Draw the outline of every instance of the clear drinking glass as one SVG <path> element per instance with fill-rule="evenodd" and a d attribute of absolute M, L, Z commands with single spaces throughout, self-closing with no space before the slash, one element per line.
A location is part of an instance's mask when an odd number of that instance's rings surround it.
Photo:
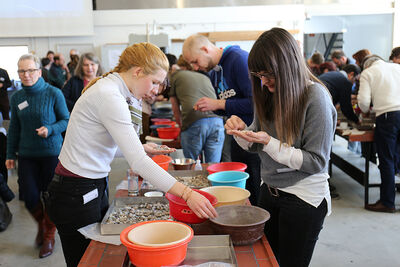
<path fill-rule="evenodd" d="M 139 192 L 139 187 L 138 174 L 135 173 L 130 169 L 127 170 L 128 189 L 128 196 L 138 196 Z"/>

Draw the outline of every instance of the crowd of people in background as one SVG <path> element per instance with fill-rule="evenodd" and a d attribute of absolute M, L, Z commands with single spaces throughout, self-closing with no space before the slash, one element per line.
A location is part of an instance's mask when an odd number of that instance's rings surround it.
<path fill-rule="evenodd" d="M 40 61 L 34 54 L 23 55 L 17 63 L 22 89 L 15 93 L 9 102 L 7 90 L 11 83 L 6 70 L 0 69 L 0 109 L 3 120 L 11 120 L 7 138 L 7 152 L 3 164 L 9 169 L 14 168 L 18 159 L 20 198 L 39 226 L 34 245 L 41 247 L 39 257 L 47 257 L 53 252 L 56 224 L 59 232 L 68 266 L 76 266 L 89 242 L 75 230 L 102 218 L 108 205 L 106 192 L 108 167 L 119 145 L 134 170 L 151 180 L 151 173 L 161 176 L 160 188 L 191 199 L 190 204 L 202 217 L 216 216 L 214 209 L 197 193 L 185 194 L 186 189 L 148 159 L 147 155 L 159 154 L 152 145 L 142 145 L 137 137 L 142 133 L 148 134 L 151 105 L 159 99 L 169 98 L 175 119 L 182 129 L 180 139 L 184 156 L 196 160 L 204 153 L 204 162 L 236 161 L 245 163 L 250 176 L 245 186 L 251 193 L 250 202 L 267 210 L 273 215 L 267 224 L 265 232 L 277 259 L 284 266 L 290 266 L 295 262 L 307 267 L 326 215 L 330 214 L 331 198 L 335 196 L 333 186 L 329 187 L 327 167 L 339 108 L 347 120 L 357 125 L 362 121 L 361 113 L 376 112 L 375 141 L 381 175 L 380 198 L 375 204 L 366 205 L 366 209 L 378 212 L 395 212 L 395 189 L 394 176 L 400 169 L 400 46 L 393 49 L 388 62 L 366 49 L 359 50 L 350 57 L 340 50 L 332 51 L 329 60 L 316 50 L 310 58 L 304 60 L 298 43 L 285 29 L 273 28 L 260 36 L 249 53 L 235 45 L 219 48 L 203 35 L 195 34 L 184 40 L 181 57 L 163 53 L 156 47 L 147 43 L 135 44 L 124 51 L 115 70 L 104 74 L 100 59 L 93 53 L 80 53 L 75 48 L 70 51 L 68 65 L 63 54 L 50 51 Z M 95 213 L 82 206 L 82 212 L 90 214 L 67 223 L 64 215 L 56 211 L 65 207 L 70 217 L 74 217 L 74 210 L 78 205 L 68 191 L 71 186 L 86 190 L 91 179 L 96 179 L 96 189 L 101 197 Z M 361 153 L 356 144 L 349 144 L 349 149 Z"/>

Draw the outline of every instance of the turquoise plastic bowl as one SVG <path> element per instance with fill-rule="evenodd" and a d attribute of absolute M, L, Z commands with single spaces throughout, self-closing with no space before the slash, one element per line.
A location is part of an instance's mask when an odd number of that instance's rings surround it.
<path fill-rule="evenodd" d="M 237 171 L 222 171 L 220 172 L 219 172 L 208 175 L 208 180 L 211 181 L 212 185 L 215 186 L 232 186 L 239 187 L 245 189 L 246 181 L 249 177 L 249 174 L 245 172 Z"/>

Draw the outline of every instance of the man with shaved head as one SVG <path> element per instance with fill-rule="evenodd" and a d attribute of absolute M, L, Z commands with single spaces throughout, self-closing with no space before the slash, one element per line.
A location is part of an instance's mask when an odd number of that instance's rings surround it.
<path fill-rule="evenodd" d="M 203 97 L 196 102 L 194 108 L 201 111 L 212 111 L 221 116 L 228 118 L 233 115 L 240 117 L 249 126 L 253 120 L 253 113 L 252 90 L 247 63 L 248 53 L 236 45 L 228 46 L 224 48 L 220 48 L 212 43 L 204 35 L 196 34 L 187 38 L 183 45 L 183 57 L 191 65 L 194 70 L 208 72 L 210 78 L 218 99 Z M 247 164 L 246 172 L 250 173 L 250 178 L 247 180 L 246 187 L 251 193 L 250 201 L 253 205 L 257 205 L 258 194 L 260 186 L 260 160 L 257 154 L 250 153 L 244 150 L 232 139 L 230 135 L 225 135 L 225 142 L 223 154 L 223 161 L 237 161 Z M 227 154 L 231 156 L 231 158 L 227 157 Z"/>

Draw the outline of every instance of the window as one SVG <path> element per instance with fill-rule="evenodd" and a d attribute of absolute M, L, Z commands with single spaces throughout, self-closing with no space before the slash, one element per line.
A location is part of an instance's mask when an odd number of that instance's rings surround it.
<path fill-rule="evenodd" d="M 28 46 L 0 46 L 0 67 L 6 70 L 7 70 L 10 80 L 14 80 L 19 81 L 19 77 L 17 71 L 17 63 L 19 58 L 23 55 L 28 53 Z"/>

